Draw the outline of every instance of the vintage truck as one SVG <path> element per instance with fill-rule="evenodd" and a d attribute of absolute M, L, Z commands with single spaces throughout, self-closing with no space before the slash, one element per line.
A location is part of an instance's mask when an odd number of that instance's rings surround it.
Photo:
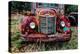
<path fill-rule="evenodd" d="M 43 41 L 41 42 L 45 42 L 54 41 L 52 42 L 56 41 L 54 42 L 59 41 L 69 41 L 71 37 L 71 31 L 70 26 L 71 28 L 70 23 L 68 17 L 63 14 L 62 15 L 58 15 L 58 14 L 55 9 L 43 8 L 41 9 L 36 9 L 36 14 L 34 15 L 28 15 L 24 14 L 27 16 L 24 16 L 23 20 L 22 18 L 22 21 L 19 26 L 21 34 L 21 38 L 26 41 L 36 42 Z"/>

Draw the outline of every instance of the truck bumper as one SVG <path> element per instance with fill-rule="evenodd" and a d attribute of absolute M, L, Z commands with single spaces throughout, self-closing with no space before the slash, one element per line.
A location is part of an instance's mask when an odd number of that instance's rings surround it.
<path fill-rule="evenodd" d="M 34 42 L 41 42 L 39 41 L 44 42 L 49 42 L 54 41 L 52 42 L 57 41 L 69 41 L 71 38 L 71 34 L 63 34 L 51 35 L 47 35 L 35 33 L 36 34 L 30 34 L 26 36 L 22 37 L 27 41 Z"/>

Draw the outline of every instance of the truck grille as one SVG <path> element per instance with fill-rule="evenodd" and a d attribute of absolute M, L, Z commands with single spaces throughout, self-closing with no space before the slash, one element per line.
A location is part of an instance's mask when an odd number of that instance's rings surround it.
<path fill-rule="evenodd" d="M 40 25 L 39 26 L 39 32 L 46 34 L 52 34 L 56 33 L 56 18 L 53 16 L 39 16 Z"/>

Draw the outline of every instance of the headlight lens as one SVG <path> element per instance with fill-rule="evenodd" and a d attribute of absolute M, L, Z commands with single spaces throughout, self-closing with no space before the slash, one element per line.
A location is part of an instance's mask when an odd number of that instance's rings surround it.
<path fill-rule="evenodd" d="M 62 22 L 60 23 L 63 28 L 65 26 L 65 22 L 64 21 L 60 21 Z"/>
<path fill-rule="evenodd" d="M 34 29 L 35 27 L 35 23 L 33 22 L 30 23 L 30 28 Z"/>

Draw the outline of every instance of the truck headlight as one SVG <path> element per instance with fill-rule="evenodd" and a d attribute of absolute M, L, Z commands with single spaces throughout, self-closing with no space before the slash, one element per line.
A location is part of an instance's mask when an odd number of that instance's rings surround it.
<path fill-rule="evenodd" d="M 62 22 L 60 23 L 63 28 L 65 26 L 65 22 L 64 21 L 60 21 Z"/>
<path fill-rule="evenodd" d="M 35 23 L 33 22 L 30 23 L 30 28 L 33 29 L 35 28 Z"/>

